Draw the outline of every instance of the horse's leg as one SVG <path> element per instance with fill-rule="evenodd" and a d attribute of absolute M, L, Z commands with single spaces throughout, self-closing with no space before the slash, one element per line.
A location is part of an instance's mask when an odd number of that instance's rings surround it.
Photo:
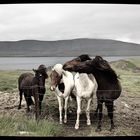
<path fill-rule="evenodd" d="M 95 111 L 95 114 L 93 115 L 96 117 L 98 116 L 99 104 L 98 104 L 98 99 L 97 99 L 97 107 Z M 97 90 L 97 92 L 96 95 L 101 93 L 97 93 L 100 92 Z M 97 97 L 97 96 L 96 96 Z"/>
<path fill-rule="evenodd" d="M 87 121 L 87 125 L 91 125 L 90 114 L 90 104 L 92 100 L 92 98 L 88 99 L 86 111 Z"/>
<path fill-rule="evenodd" d="M 77 102 L 77 118 L 75 126 L 75 129 L 79 129 L 79 121 L 81 110 L 81 98 L 77 96 L 76 98 Z"/>
<path fill-rule="evenodd" d="M 44 87 L 39 95 L 39 107 L 40 111 L 39 109 L 39 114 L 41 114 L 42 103 L 43 97 L 44 99 L 44 95 L 46 91 L 46 89 Z"/>
<path fill-rule="evenodd" d="M 33 89 L 33 93 L 35 101 L 35 117 L 38 122 L 39 116 L 39 98 L 38 87 L 36 85 Z"/>
<path fill-rule="evenodd" d="M 113 115 L 113 104 L 114 106 L 113 101 L 109 101 L 111 102 L 107 102 L 106 104 L 108 112 L 108 116 L 109 116 L 111 122 L 111 126 L 110 131 L 113 129 L 114 129 Z"/>
<path fill-rule="evenodd" d="M 58 101 L 59 105 L 59 123 L 62 124 L 62 115 L 63 103 L 63 99 L 61 97 L 57 96 Z"/>
<path fill-rule="evenodd" d="M 40 93 L 39 98 L 39 114 L 41 114 L 41 110 L 42 106 L 41 108 L 42 102 L 44 95 L 43 93 Z"/>
<path fill-rule="evenodd" d="M 64 119 L 64 123 L 67 123 L 67 113 L 68 101 L 69 97 L 67 96 L 65 99 L 65 104 L 64 108 L 65 110 Z"/>
<path fill-rule="evenodd" d="M 19 89 L 20 101 L 18 108 L 19 109 L 21 109 L 21 105 L 22 97 L 22 91 L 23 90 Z"/>
<path fill-rule="evenodd" d="M 101 131 L 101 127 L 102 115 L 103 103 L 103 102 L 98 100 L 99 113 L 99 118 L 98 125 L 96 131 Z"/>
<path fill-rule="evenodd" d="M 24 97 L 26 101 L 27 109 L 27 113 L 30 111 L 28 98 L 30 97 L 28 97 L 26 92 L 24 92 Z"/>
<path fill-rule="evenodd" d="M 97 108 L 96 108 L 94 116 L 97 117 L 99 108 L 99 105 L 97 103 Z"/>

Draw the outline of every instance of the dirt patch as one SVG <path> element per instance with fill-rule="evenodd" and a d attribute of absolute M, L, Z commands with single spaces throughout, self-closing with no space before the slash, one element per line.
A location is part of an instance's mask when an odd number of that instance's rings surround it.
<path fill-rule="evenodd" d="M 15 116 L 15 117 L 20 115 L 24 115 L 26 112 L 26 103 L 23 97 L 21 109 L 19 110 L 18 111 L 19 97 L 18 93 L 6 93 L 0 92 L 0 113 L 1 115 L 5 115 L 9 116 L 7 115 Z"/>
<path fill-rule="evenodd" d="M 104 105 L 103 112 L 102 132 L 95 132 L 96 126 L 97 128 L 97 123 L 98 119 L 94 116 L 94 114 L 96 107 L 96 102 L 97 104 L 96 97 L 93 101 L 91 108 L 91 121 L 92 125 L 87 127 L 86 123 L 85 106 L 82 107 L 82 113 L 80 119 L 80 126 L 79 130 L 75 130 L 74 128 L 76 117 L 76 102 L 74 101 L 70 102 L 68 110 L 68 120 L 67 124 L 62 124 L 65 130 L 67 130 L 64 135 L 63 133 L 62 136 L 127 136 L 125 135 L 132 136 L 136 136 L 140 135 L 140 131 L 139 133 L 140 127 L 140 97 L 130 96 L 129 96 L 128 92 L 124 91 L 123 91 L 120 97 L 114 102 L 115 106 L 114 115 L 114 122 L 116 127 L 115 127 L 114 131 L 110 132 L 109 130 L 110 126 L 110 122 L 109 119 L 107 115 L 107 110 Z M 18 116 L 27 115 L 26 110 L 26 103 L 23 96 L 22 106 L 20 110 L 18 110 L 19 98 L 19 97 L 18 93 L 2 93 L 1 91 L 0 96 L 0 114 L 3 115 L 11 115 L 16 117 Z M 58 104 L 57 99 L 54 94 L 51 94 L 51 96 L 45 96 L 43 104 L 43 110 L 42 115 L 44 119 L 51 119 L 58 122 L 59 121 L 59 117 Z"/>
<path fill-rule="evenodd" d="M 79 130 L 75 130 L 74 127 L 76 119 L 76 102 L 72 101 L 74 102 L 70 103 L 68 110 L 68 120 L 67 124 L 62 124 L 66 131 L 67 130 L 64 135 L 67 136 L 139 136 L 140 134 L 140 109 L 140 97 L 131 95 L 131 97 L 128 92 L 124 91 L 123 91 L 121 95 L 114 103 L 114 117 L 115 129 L 111 132 L 109 131 L 110 127 L 110 121 L 107 114 L 107 110 L 105 106 L 105 104 L 103 108 L 103 114 L 102 131 L 100 132 L 95 132 L 97 126 L 98 118 L 97 119 L 94 115 L 97 103 L 96 99 L 95 97 L 91 107 L 91 114 L 90 112 L 91 120 L 91 126 L 87 126 L 86 123 L 86 117 L 84 109 L 85 109 L 85 106 L 83 106 L 82 113 L 80 117 L 80 126 Z M 58 105 L 57 103 L 57 108 L 55 105 L 55 110 L 49 112 L 54 120 L 59 121 L 59 114 L 58 109 Z M 54 98 L 50 98 L 50 97 L 46 99 L 47 101 L 47 108 L 50 108 L 49 105 L 50 102 L 54 102 Z M 57 101 L 56 97 L 55 100 L 56 101 Z"/>

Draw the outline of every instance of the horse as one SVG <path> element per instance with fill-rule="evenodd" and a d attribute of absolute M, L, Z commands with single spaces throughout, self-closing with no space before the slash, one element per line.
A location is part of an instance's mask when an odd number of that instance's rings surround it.
<path fill-rule="evenodd" d="M 51 81 L 50 86 L 50 90 L 52 91 L 56 91 L 55 94 L 58 100 L 59 106 L 59 123 L 62 124 L 62 111 L 63 107 L 64 107 L 65 112 L 64 117 L 64 123 L 67 123 L 67 111 L 68 101 L 70 94 L 73 89 L 74 85 L 73 77 L 72 73 L 71 73 L 67 71 L 63 75 L 64 72 L 62 68 L 63 65 L 61 64 L 56 64 L 52 69 L 52 71 L 50 75 Z M 65 102 L 64 106 L 63 105 L 63 98 Z"/>
<path fill-rule="evenodd" d="M 90 114 L 90 105 L 93 98 L 94 94 L 96 94 L 97 88 L 98 86 L 94 76 L 92 74 L 80 73 L 79 74 L 78 71 L 74 77 L 74 81 L 75 85 L 74 89 L 74 93 L 76 97 L 77 103 L 77 118 L 75 126 L 75 129 L 79 129 L 79 120 L 81 112 L 81 103 L 82 99 L 86 99 L 87 101 L 86 115 L 87 119 L 87 125 L 91 125 Z"/>
<path fill-rule="evenodd" d="M 71 60 L 65 63 L 64 62 L 63 69 L 65 70 L 67 70 L 71 72 L 74 70 L 72 70 L 75 65 L 82 62 L 89 60 L 92 60 L 89 56 L 88 54 L 83 54 L 79 56 L 78 57 Z M 96 110 L 94 115 L 97 116 L 97 114 L 99 107 L 97 106 Z"/>
<path fill-rule="evenodd" d="M 115 127 L 113 119 L 113 114 L 114 102 L 121 94 L 122 89 L 121 84 L 119 80 L 119 78 L 116 73 L 111 67 L 107 61 L 105 60 L 100 56 L 96 56 L 95 58 L 81 62 L 79 58 L 81 57 L 79 55 L 79 57 L 67 62 L 63 65 L 63 69 L 66 70 L 78 72 L 83 73 L 92 74 L 94 75 L 98 85 L 97 94 L 96 92 L 97 99 L 97 103 L 98 103 L 96 112 L 97 111 L 99 110 L 99 118 L 98 125 L 96 131 L 101 131 L 102 112 L 103 104 L 104 102 L 107 109 L 109 118 L 110 118 L 111 123 L 110 132 Z M 77 60 L 78 58 L 78 62 Z"/>
<path fill-rule="evenodd" d="M 86 111 L 87 121 L 87 125 L 91 125 L 90 116 L 90 104 L 92 100 L 94 94 L 97 90 L 97 83 L 93 75 L 89 74 L 88 76 L 86 73 L 80 73 L 82 74 L 76 73 L 74 74 L 70 72 L 66 71 L 62 69 L 62 64 L 56 64 L 53 69 L 53 70 L 51 74 L 51 85 L 50 89 L 53 91 L 56 90 L 56 94 L 58 99 L 59 105 L 60 119 L 60 123 L 62 123 L 62 100 L 60 99 L 64 98 L 65 93 L 69 99 L 70 94 L 72 93 L 76 96 L 77 106 L 77 118 L 75 126 L 75 129 L 79 129 L 79 120 L 81 112 L 81 102 L 83 98 L 86 99 L 87 99 L 87 107 Z M 63 83 L 64 84 L 63 88 L 64 92 L 63 94 L 63 91 L 59 91 L 62 89 L 59 89 L 59 85 Z M 66 120 L 66 113 L 67 108 L 65 108 L 65 116 L 64 120 Z M 68 106 L 66 105 L 65 105 L 66 107 Z M 65 103 L 67 103 L 66 101 Z"/>
<path fill-rule="evenodd" d="M 34 105 L 34 103 L 31 96 L 35 97 L 34 98 L 35 104 L 35 110 L 36 114 L 35 112 L 36 119 L 38 119 L 40 114 L 41 114 L 41 105 L 44 95 L 46 91 L 45 84 L 45 79 L 49 78 L 48 77 L 47 72 L 47 68 L 43 64 L 39 66 L 37 70 L 35 69 L 33 69 L 34 74 L 27 72 L 28 73 L 23 73 L 19 76 L 18 81 L 18 86 L 20 98 L 20 102 L 18 108 L 19 109 L 21 108 L 22 96 L 24 92 L 24 97 L 26 101 L 27 107 L 27 112 L 31 111 L 30 110 L 30 105 Z"/>

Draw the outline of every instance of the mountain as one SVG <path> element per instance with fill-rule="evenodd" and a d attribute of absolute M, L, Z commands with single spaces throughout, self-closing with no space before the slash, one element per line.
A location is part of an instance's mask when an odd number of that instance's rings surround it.
<path fill-rule="evenodd" d="M 0 41 L 0 56 L 77 56 L 81 54 L 88 54 L 91 56 L 99 55 L 104 56 L 139 56 L 140 54 L 140 44 L 130 43 L 123 42 L 114 40 L 104 39 L 90 39 L 83 38 L 79 39 L 66 40 L 52 41 L 45 41 L 31 40 L 11 41 Z"/>

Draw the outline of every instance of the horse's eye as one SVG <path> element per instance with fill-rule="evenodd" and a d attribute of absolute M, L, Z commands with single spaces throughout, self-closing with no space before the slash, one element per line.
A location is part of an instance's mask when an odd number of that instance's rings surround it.
<path fill-rule="evenodd" d="M 39 76 L 41 77 L 43 75 L 40 74 Z"/>

